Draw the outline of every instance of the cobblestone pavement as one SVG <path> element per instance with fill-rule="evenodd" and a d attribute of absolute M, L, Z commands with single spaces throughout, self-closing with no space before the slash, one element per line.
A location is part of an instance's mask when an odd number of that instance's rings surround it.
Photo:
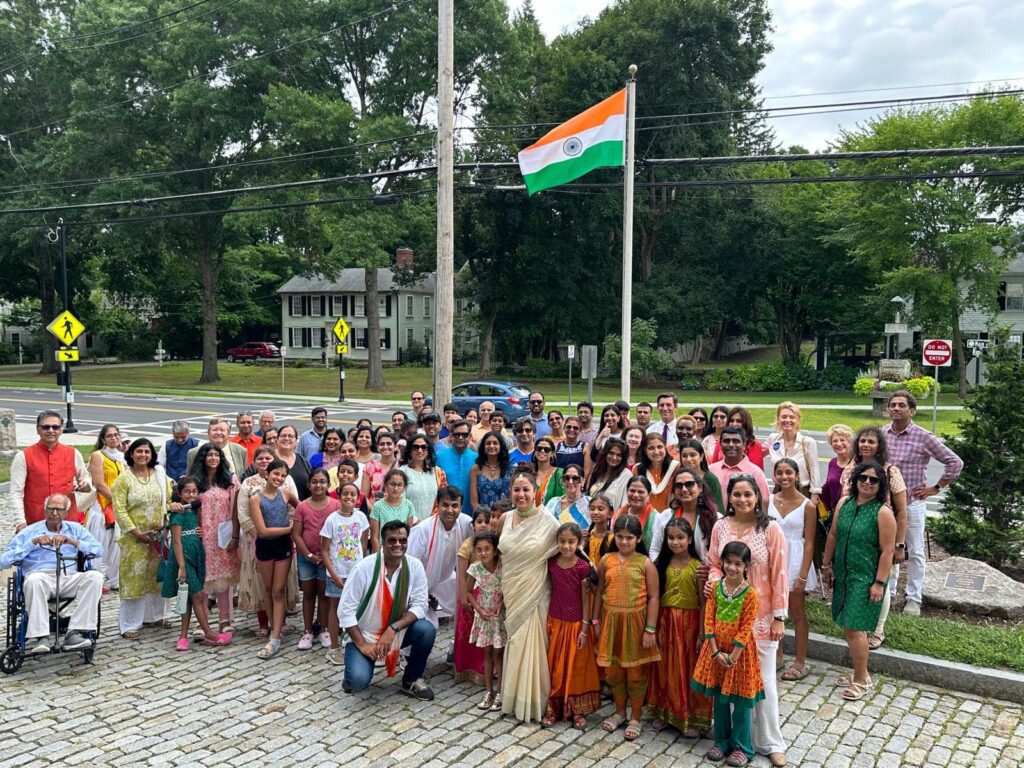
<path fill-rule="evenodd" d="M 562 725 L 546 730 L 475 709 L 481 690 L 469 684 L 455 684 L 444 658 L 452 635 L 443 626 L 426 674 L 437 696 L 434 702 L 418 702 L 400 692 L 398 679 L 387 680 L 381 671 L 369 690 L 350 696 L 341 691 L 342 669 L 326 663 L 323 650 L 296 651 L 297 633 L 286 637 L 283 651 L 269 662 L 256 659 L 255 617 L 235 613 L 236 641 L 224 649 L 195 644 L 187 654 L 174 651 L 177 629 L 147 629 L 136 643 L 117 635 L 117 597 L 110 594 L 103 599 L 103 627 L 93 666 L 82 665 L 80 653 L 29 661 L 13 676 L 0 675 L 0 768 L 61 765 L 124 766 L 147 765 L 274 765 L 487 768 L 491 766 L 599 768 L 687 768 L 701 764 L 710 742 L 687 740 L 670 729 L 657 735 L 648 727 L 635 743 L 624 742 L 621 731 L 606 736 L 594 715 L 584 733 Z M 1024 723 L 1019 705 L 878 677 L 873 694 L 858 702 L 843 703 L 832 683 L 843 670 L 813 661 L 810 675 L 798 683 L 780 683 L 780 706 L 790 765 L 836 768 L 905 765 L 1016 768 L 1024 764 Z M 9 497 L 0 494 L 0 546 L 7 544 L 12 533 Z M 2 573 L 0 588 L 6 593 L 7 573 Z M 754 764 L 767 767 L 767 759 L 758 757 Z M 6 619 L 6 604 L 0 604 L 0 618 Z"/>

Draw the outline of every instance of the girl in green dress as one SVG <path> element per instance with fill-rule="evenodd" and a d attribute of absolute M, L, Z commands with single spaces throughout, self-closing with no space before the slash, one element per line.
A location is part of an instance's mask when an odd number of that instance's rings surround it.
<path fill-rule="evenodd" d="M 868 461 L 860 464 L 854 469 L 849 489 L 838 504 L 823 556 L 822 578 L 826 587 L 834 586 L 832 605 L 833 619 L 844 631 L 853 663 L 853 675 L 838 680 L 842 698 L 851 702 L 862 698 L 873 686 L 867 670 L 868 650 L 867 633 L 874 631 L 877 624 L 895 549 L 896 522 L 892 510 L 887 504 L 889 491 L 886 472 L 878 462 Z"/>
<path fill-rule="evenodd" d="M 200 536 L 198 488 L 196 481 L 190 477 L 180 481 L 169 506 L 170 518 L 171 546 L 163 578 L 162 596 L 166 598 L 176 597 L 179 583 L 188 582 L 189 604 L 181 617 L 180 634 L 176 644 L 177 651 L 187 651 L 189 647 L 188 634 L 191 614 L 194 612 L 207 644 L 217 646 L 229 644 L 233 636 L 229 633 L 216 633 L 211 629 L 208 619 L 207 597 L 203 589 L 206 576 L 205 551 Z"/>

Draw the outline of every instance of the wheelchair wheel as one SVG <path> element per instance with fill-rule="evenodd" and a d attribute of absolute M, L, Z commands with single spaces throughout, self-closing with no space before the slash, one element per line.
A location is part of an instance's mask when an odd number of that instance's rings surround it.
<path fill-rule="evenodd" d="M 24 656 L 19 645 L 15 644 L 8 647 L 0 658 L 0 670 L 5 674 L 11 674 L 19 670 L 24 660 Z"/>

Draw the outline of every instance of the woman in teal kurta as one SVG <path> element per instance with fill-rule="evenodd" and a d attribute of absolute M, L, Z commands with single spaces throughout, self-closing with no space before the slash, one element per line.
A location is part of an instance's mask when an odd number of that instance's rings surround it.
<path fill-rule="evenodd" d="M 845 497 L 840 501 L 829 535 L 823 559 L 822 576 L 826 586 L 833 585 L 832 613 L 834 621 L 844 629 L 854 667 L 851 678 L 840 678 L 839 685 L 846 686 L 841 695 L 848 700 L 857 700 L 865 695 L 872 684 L 867 672 L 868 647 L 867 632 L 875 631 L 895 549 L 895 520 L 892 510 L 886 503 L 888 499 L 887 475 L 882 466 L 875 461 L 863 462 L 855 468 Z"/>

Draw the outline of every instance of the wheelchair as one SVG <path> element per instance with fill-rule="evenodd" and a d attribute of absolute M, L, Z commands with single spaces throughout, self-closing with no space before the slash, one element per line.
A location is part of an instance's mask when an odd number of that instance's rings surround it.
<path fill-rule="evenodd" d="M 70 556 L 64 554 L 58 547 L 55 551 L 57 561 L 55 596 L 49 599 L 49 630 L 57 640 L 47 653 L 26 654 L 28 615 L 23 586 L 26 575 L 20 562 L 15 564 L 17 570 L 7 581 L 7 612 L 5 649 L 0 657 L 0 673 L 12 674 L 20 669 L 26 658 L 35 659 L 66 653 L 82 653 L 84 664 L 91 664 L 99 636 L 101 616 L 101 607 L 97 605 L 97 622 L 95 630 L 81 633 L 92 642 L 88 647 L 68 651 L 63 648 L 64 637 L 70 622 L 70 614 L 66 615 L 66 610 L 76 598 L 72 597 L 60 597 L 60 579 L 65 570 L 72 567 L 79 572 L 92 570 L 93 556 L 79 552 Z"/>

